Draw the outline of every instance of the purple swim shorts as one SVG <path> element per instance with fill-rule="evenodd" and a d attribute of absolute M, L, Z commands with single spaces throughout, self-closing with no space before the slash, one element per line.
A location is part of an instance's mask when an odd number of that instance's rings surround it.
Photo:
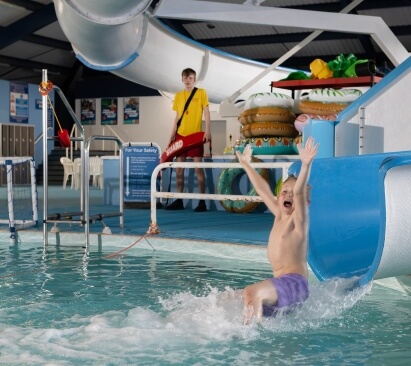
<path fill-rule="evenodd" d="M 308 282 L 304 276 L 300 274 L 290 273 L 292 274 L 286 274 L 279 277 L 274 278 L 270 279 L 275 287 L 277 291 L 278 295 L 278 303 L 275 305 L 263 305 L 263 316 L 275 316 L 280 308 L 287 308 L 287 310 L 291 310 L 296 307 L 307 299 L 309 295 Z"/>

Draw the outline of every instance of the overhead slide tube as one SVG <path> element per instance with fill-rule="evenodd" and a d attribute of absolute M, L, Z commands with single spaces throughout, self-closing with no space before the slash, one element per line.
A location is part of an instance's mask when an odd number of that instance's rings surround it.
<path fill-rule="evenodd" d="M 219 103 L 242 87 L 266 69 L 268 65 L 237 57 L 214 49 L 193 41 L 164 26 L 161 22 L 145 13 L 136 14 L 137 10 L 145 7 L 147 2 L 137 2 L 133 0 L 111 1 L 107 0 L 100 2 L 95 0 L 86 8 L 89 1 L 83 0 L 80 7 L 80 1 L 54 0 L 59 22 L 65 34 L 72 44 L 78 58 L 90 68 L 109 71 L 128 80 L 163 92 L 174 93 L 181 89 L 181 71 L 188 66 L 195 69 L 198 76 L 198 86 L 206 89 L 211 103 Z M 238 98 L 245 99 L 253 93 L 270 91 L 271 82 L 284 78 L 293 70 L 277 67 Z M 133 4 L 137 8 L 133 8 L 127 4 Z"/>
<path fill-rule="evenodd" d="M 69 39 L 77 56 L 83 63 L 92 68 L 102 70 L 111 70 L 123 67 L 138 57 L 138 53 L 144 43 L 145 29 L 145 18 L 141 15 L 151 2 L 147 0 L 134 1 L 126 0 L 54 0 L 56 12 L 60 24 L 65 34 Z"/>
<path fill-rule="evenodd" d="M 116 75 L 143 85 L 170 93 L 174 93 L 181 89 L 181 71 L 187 67 L 193 68 L 199 77 L 198 86 L 207 90 L 210 102 L 219 103 L 226 98 L 244 86 L 248 81 L 253 79 L 266 69 L 268 65 L 235 56 L 207 47 L 182 36 L 165 26 L 158 19 L 151 18 L 148 24 L 147 33 L 144 46 L 141 50 L 138 58 L 124 68 L 112 71 Z M 240 99 L 247 99 L 251 94 L 270 91 L 271 82 L 287 77 L 292 70 L 284 68 L 276 68 L 247 90 L 243 95 L 239 96 Z M 288 92 L 282 89 L 283 94 Z"/>

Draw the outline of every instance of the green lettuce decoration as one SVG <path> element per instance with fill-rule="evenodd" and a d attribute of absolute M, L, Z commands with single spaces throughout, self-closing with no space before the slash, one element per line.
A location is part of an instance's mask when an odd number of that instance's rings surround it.
<path fill-rule="evenodd" d="M 354 54 L 351 53 L 346 56 L 342 54 L 338 55 L 334 60 L 328 62 L 327 64 L 330 69 L 333 73 L 333 78 L 348 77 L 356 77 L 356 70 L 355 72 L 356 65 L 368 62 L 368 60 L 358 60 Z"/>
<path fill-rule="evenodd" d="M 305 73 L 301 71 L 294 71 L 296 72 L 291 72 L 287 77 L 280 80 L 278 81 L 296 80 L 306 80 L 311 78 Z"/>

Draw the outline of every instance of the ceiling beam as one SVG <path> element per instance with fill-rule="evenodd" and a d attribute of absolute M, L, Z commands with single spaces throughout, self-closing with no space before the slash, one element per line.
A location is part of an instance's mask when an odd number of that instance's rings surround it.
<path fill-rule="evenodd" d="M 188 19 L 206 21 L 227 21 L 248 24 L 295 27 L 309 29 L 315 29 L 323 31 L 334 31 L 351 34 L 354 28 L 356 33 L 370 35 L 392 62 L 396 66 L 409 57 L 409 53 L 386 24 L 380 17 L 336 13 L 325 13 L 321 11 L 311 11 L 270 7 L 216 3 L 209 1 L 197 1 L 191 2 L 187 0 L 162 0 L 156 9 L 154 15 L 161 18 Z"/>
<path fill-rule="evenodd" d="M 2 0 L 2 2 L 17 6 L 23 8 L 27 10 L 34 11 L 41 9 L 44 5 L 34 1 L 28 0 Z"/>
<path fill-rule="evenodd" d="M 55 13 L 54 4 L 50 3 L 49 5 L 44 6 L 40 9 L 35 11 L 31 14 L 14 23 L 7 27 L 0 29 L 0 50 L 12 44 L 17 41 L 22 39 L 30 35 L 40 29 L 56 21 L 57 17 Z"/>
<path fill-rule="evenodd" d="M 20 68 L 40 70 L 45 69 L 64 75 L 69 75 L 71 72 L 71 68 L 59 66 L 54 65 L 35 61 L 25 59 L 21 59 L 13 57 L 4 56 L 0 55 L 0 63 L 5 65 L 9 65 L 13 67 L 20 67 Z"/>
<path fill-rule="evenodd" d="M 70 42 L 64 41 L 42 36 L 32 34 L 27 36 L 23 38 L 24 41 L 41 45 L 49 47 L 54 48 L 70 51 L 72 51 L 72 47 Z"/>
<path fill-rule="evenodd" d="M 386 0 L 374 0 L 372 1 L 365 1 L 358 5 L 355 11 L 351 12 L 358 14 L 358 11 L 362 11 L 371 10 L 391 8 L 402 7 L 407 7 L 411 5 L 411 0 L 390 0 L 389 4 Z M 337 13 L 341 11 L 346 5 L 347 1 L 340 1 L 340 3 L 336 2 L 312 4 L 305 5 L 285 6 L 278 6 L 278 8 L 284 9 L 297 10 L 301 10 L 316 11 Z M 180 27 L 185 25 L 197 23 L 201 22 L 201 21 L 189 19 L 167 19 L 168 23 L 169 26 L 176 30 L 176 24 L 179 24 Z M 269 9 L 271 6 L 265 6 Z M 165 21 L 166 19 L 161 19 Z"/>
<path fill-rule="evenodd" d="M 196 41 L 204 44 L 210 47 L 217 48 L 235 46 L 243 46 L 263 44 L 291 43 L 300 41 L 309 35 L 311 32 L 295 32 L 297 33 L 275 34 L 271 35 L 249 36 L 222 38 L 215 38 L 195 39 Z M 359 39 L 362 35 L 352 33 L 330 32 L 324 32 L 316 38 L 316 41 L 321 40 L 331 40 L 354 39 Z M 411 34 L 411 26 L 396 26 L 390 28 L 396 36 L 407 35 Z"/>
<path fill-rule="evenodd" d="M 219 38 L 197 39 L 196 41 L 215 48 L 235 46 L 244 46 L 264 44 L 292 43 L 299 42 L 310 34 L 310 32 L 300 32 L 296 33 L 278 34 L 255 36 L 248 36 L 224 38 Z M 315 39 L 317 40 L 330 40 L 353 39 L 357 39 L 359 35 L 334 32 L 324 32 Z"/>
<path fill-rule="evenodd" d="M 285 6 L 280 8 L 294 9 L 315 11 L 338 12 L 343 8 L 348 5 L 351 1 L 341 1 L 339 2 L 322 3 L 313 4 L 290 6 Z M 384 9 L 388 7 L 392 8 L 401 7 L 405 7 L 410 5 L 410 0 L 390 0 L 389 4 L 386 0 L 373 0 L 371 1 L 365 1 L 357 6 L 355 12 L 373 9 Z"/>

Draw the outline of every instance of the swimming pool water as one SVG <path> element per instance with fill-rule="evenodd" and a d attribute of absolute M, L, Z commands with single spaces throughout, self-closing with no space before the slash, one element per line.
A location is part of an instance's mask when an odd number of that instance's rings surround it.
<path fill-rule="evenodd" d="M 336 280 L 322 283 L 310 278 L 311 296 L 301 309 L 286 317 L 267 319 L 249 326 L 242 325 L 242 300 L 238 290 L 249 284 L 270 276 L 270 268 L 265 264 L 221 259 L 190 254 L 173 253 L 142 249 L 110 258 L 104 258 L 110 251 L 85 254 L 81 247 L 67 246 L 49 246 L 45 252 L 41 245 L 21 246 L 0 249 L 0 365 L 294 365 L 408 365 L 411 358 L 411 297 L 377 285 L 346 293 L 345 289 L 351 280 Z"/>

